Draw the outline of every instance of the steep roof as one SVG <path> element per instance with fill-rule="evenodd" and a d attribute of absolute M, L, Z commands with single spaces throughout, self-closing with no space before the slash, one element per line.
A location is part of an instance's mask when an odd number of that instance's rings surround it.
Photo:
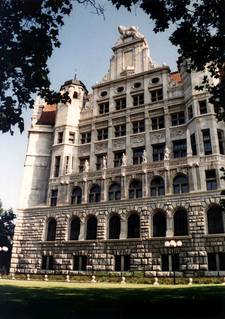
<path fill-rule="evenodd" d="M 54 104 L 52 105 L 46 104 L 43 109 L 40 117 L 38 121 L 37 122 L 38 125 L 53 125 L 55 124 L 56 110 L 56 105 Z"/>
<path fill-rule="evenodd" d="M 170 75 L 171 79 L 177 82 L 177 83 L 181 83 L 182 81 L 181 74 L 177 71 L 175 72 L 171 72 Z"/>

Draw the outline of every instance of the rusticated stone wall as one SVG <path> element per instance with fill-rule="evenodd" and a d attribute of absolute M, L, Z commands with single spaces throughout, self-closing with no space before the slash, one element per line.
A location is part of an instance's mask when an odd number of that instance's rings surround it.
<path fill-rule="evenodd" d="M 54 271 L 48 271 L 56 274 L 73 273 L 72 262 L 74 254 L 87 256 L 87 271 L 114 271 L 114 255 L 130 255 L 131 261 L 130 271 L 144 271 L 154 276 L 169 275 L 169 272 L 161 272 L 161 254 L 168 253 L 164 245 L 166 240 L 174 238 L 182 240 L 183 245 L 178 251 L 180 258 L 180 275 L 188 276 L 213 274 L 207 271 L 207 252 L 225 252 L 225 235 L 207 235 L 206 222 L 206 211 L 211 204 L 219 203 L 221 195 L 217 192 L 211 192 L 211 194 L 203 193 L 190 196 L 184 194 L 177 196 L 168 196 L 158 200 L 140 199 L 137 204 L 135 200 L 106 203 L 101 203 L 90 205 L 67 206 L 29 209 L 20 212 L 17 221 L 11 268 L 11 272 L 26 273 L 42 273 L 47 271 L 41 270 L 41 259 L 43 255 L 54 255 Z M 187 209 L 188 215 L 188 236 L 173 236 L 173 213 L 180 207 Z M 152 237 L 152 217 L 158 209 L 164 210 L 167 217 L 167 228 L 166 237 Z M 131 212 L 136 212 L 140 217 L 140 239 L 127 239 L 127 220 Z M 108 240 L 108 222 L 111 215 L 117 213 L 121 218 L 121 232 L 120 239 Z M 91 215 L 96 216 L 98 221 L 97 234 L 97 240 L 85 240 L 87 218 Z M 80 237 L 78 241 L 67 240 L 71 218 L 76 215 L 81 219 Z M 49 217 L 54 217 L 57 222 L 56 240 L 51 242 L 45 240 L 46 224 Z"/>

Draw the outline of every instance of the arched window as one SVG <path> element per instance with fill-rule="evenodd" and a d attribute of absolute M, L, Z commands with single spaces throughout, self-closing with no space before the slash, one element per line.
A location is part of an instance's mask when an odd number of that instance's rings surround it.
<path fill-rule="evenodd" d="M 90 190 L 89 197 L 89 202 L 91 203 L 96 202 L 100 202 L 101 190 L 100 186 L 98 184 L 94 184 L 91 188 Z"/>
<path fill-rule="evenodd" d="M 166 216 L 164 212 L 163 211 L 159 211 L 155 213 L 153 217 L 153 237 L 165 237 L 166 235 Z"/>
<path fill-rule="evenodd" d="M 97 237 L 97 221 L 96 217 L 92 216 L 87 220 L 87 222 L 86 239 L 89 240 L 96 239 Z"/>
<path fill-rule="evenodd" d="M 80 220 L 77 216 L 73 218 L 70 225 L 70 240 L 77 240 L 79 239 L 80 229 Z"/>
<path fill-rule="evenodd" d="M 129 188 L 129 198 L 137 198 L 142 197 L 142 182 L 140 180 L 136 179 L 135 179 L 131 181 Z"/>
<path fill-rule="evenodd" d="M 127 237 L 130 238 L 139 238 L 140 236 L 140 219 L 139 215 L 135 214 L 131 214 L 128 219 L 128 233 Z"/>
<path fill-rule="evenodd" d="M 186 175 L 182 175 L 180 174 L 178 175 L 174 178 L 173 185 L 174 194 L 187 193 L 189 190 L 188 177 Z"/>
<path fill-rule="evenodd" d="M 55 219 L 54 218 L 50 218 L 47 224 L 47 233 L 46 240 L 49 241 L 55 241 L 56 237 L 56 229 L 57 223 Z"/>
<path fill-rule="evenodd" d="M 223 215 L 224 213 L 222 209 L 219 205 L 215 205 L 208 209 L 207 214 L 208 233 L 209 234 L 225 233 L 224 232 L 224 220 Z"/>
<path fill-rule="evenodd" d="M 174 214 L 174 236 L 177 236 L 188 235 L 188 224 L 187 211 L 185 209 L 179 208 Z"/>
<path fill-rule="evenodd" d="M 120 221 L 120 217 L 118 215 L 114 215 L 110 218 L 109 223 L 109 239 L 119 239 L 120 237 L 121 225 Z"/>
<path fill-rule="evenodd" d="M 78 93 L 75 91 L 73 95 L 74 100 L 75 99 L 78 99 Z"/>
<path fill-rule="evenodd" d="M 82 200 L 82 191 L 80 187 L 77 186 L 73 188 L 71 196 L 71 204 L 81 204 Z"/>
<path fill-rule="evenodd" d="M 154 177 L 151 183 L 151 196 L 160 196 L 165 195 L 165 188 L 164 181 L 162 177 L 156 176 L 158 177 Z"/>
<path fill-rule="evenodd" d="M 113 183 L 109 188 L 109 200 L 120 200 L 121 198 L 121 188 L 120 184 L 116 183 Z"/>

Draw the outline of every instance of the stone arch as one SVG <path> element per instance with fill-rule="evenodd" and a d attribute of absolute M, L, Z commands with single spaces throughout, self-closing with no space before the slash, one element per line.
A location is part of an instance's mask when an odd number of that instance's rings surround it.
<path fill-rule="evenodd" d="M 55 218 L 54 217 L 50 217 L 50 219 L 49 217 L 46 223 L 46 241 L 55 241 L 56 239 L 56 232 L 57 222 Z"/>
<path fill-rule="evenodd" d="M 188 176 L 182 173 L 179 173 L 174 177 L 173 182 L 173 193 L 176 194 L 186 193 L 189 192 L 189 183 Z"/>
<path fill-rule="evenodd" d="M 188 214 L 187 210 L 183 207 L 179 207 L 175 209 L 173 216 L 174 236 L 183 236 L 188 235 Z"/>
<path fill-rule="evenodd" d="M 142 180 L 138 179 L 139 178 L 135 178 L 131 180 L 129 184 L 129 198 L 138 198 L 142 197 L 143 190 L 141 189 L 143 188 L 142 184 Z"/>
<path fill-rule="evenodd" d="M 93 215 L 89 215 L 86 221 L 86 240 L 93 240 L 97 239 L 97 223 L 98 225 L 97 217 Z"/>
<path fill-rule="evenodd" d="M 160 196 L 165 195 L 165 184 L 164 180 L 161 176 L 157 175 L 158 176 L 154 176 L 151 181 L 150 188 L 150 192 L 151 196 Z"/>
<path fill-rule="evenodd" d="M 127 220 L 127 238 L 140 238 L 140 214 L 139 214 L 135 211 L 134 211 L 130 213 Z"/>
<path fill-rule="evenodd" d="M 206 211 L 207 225 L 207 233 L 209 234 L 213 234 L 224 233 L 224 212 L 221 206 L 217 204 L 211 204 Z"/>
<path fill-rule="evenodd" d="M 68 235 L 69 240 L 79 240 L 80 232 L 81 222 L 80 218 L 76 215 L 75 215 L 70 219 L 69 228 L 69 237 Z"/>
<path fill-rule="evenodd" d="M 79 186 L 75 186 L 72 188 L 71 195 L 71 204 L 81 204 L 82 202 L 82 188 Z"/>
<path fill-rule="evenodd" d="M 114 213 L 109 216 L 108 225 L 108 238 L 111 239 L 118 239 L 120 238 L 121 228 L 121 217 L 116 213 Z"/>
<path fill-rule="evenodd" d="M 120 200 L 121 198 L 121 184 L 117 182 L 113 182 L 109 185 L 108 196 L 109 201 L 112 200 Z"/>
<path fill-rule="evenodd" d="M 101 186 L 99 184 L 95 183 L 91 185 L 89 192 L 89 203 L 98 202 L 100 202 L 101 198 Z"/>
<path fill-rule="evenodd" d="M 165 237 L 166 235 L 167 224 L 166 215 L 165 211 L 161 209 L 157 209 L 154 213 L 152 218 L 153 236 L 154 237 Z"/>

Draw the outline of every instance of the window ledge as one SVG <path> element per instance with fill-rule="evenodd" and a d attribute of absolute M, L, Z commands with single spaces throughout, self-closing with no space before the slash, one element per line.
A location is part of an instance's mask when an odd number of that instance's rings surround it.
<path fill-rule="evenodd" d="M 207 234 L 203 236 L 206 238 L 212 238 L 221 237 L 225 237 L 225 233 L 219 233 L 215 234 Z"/>

